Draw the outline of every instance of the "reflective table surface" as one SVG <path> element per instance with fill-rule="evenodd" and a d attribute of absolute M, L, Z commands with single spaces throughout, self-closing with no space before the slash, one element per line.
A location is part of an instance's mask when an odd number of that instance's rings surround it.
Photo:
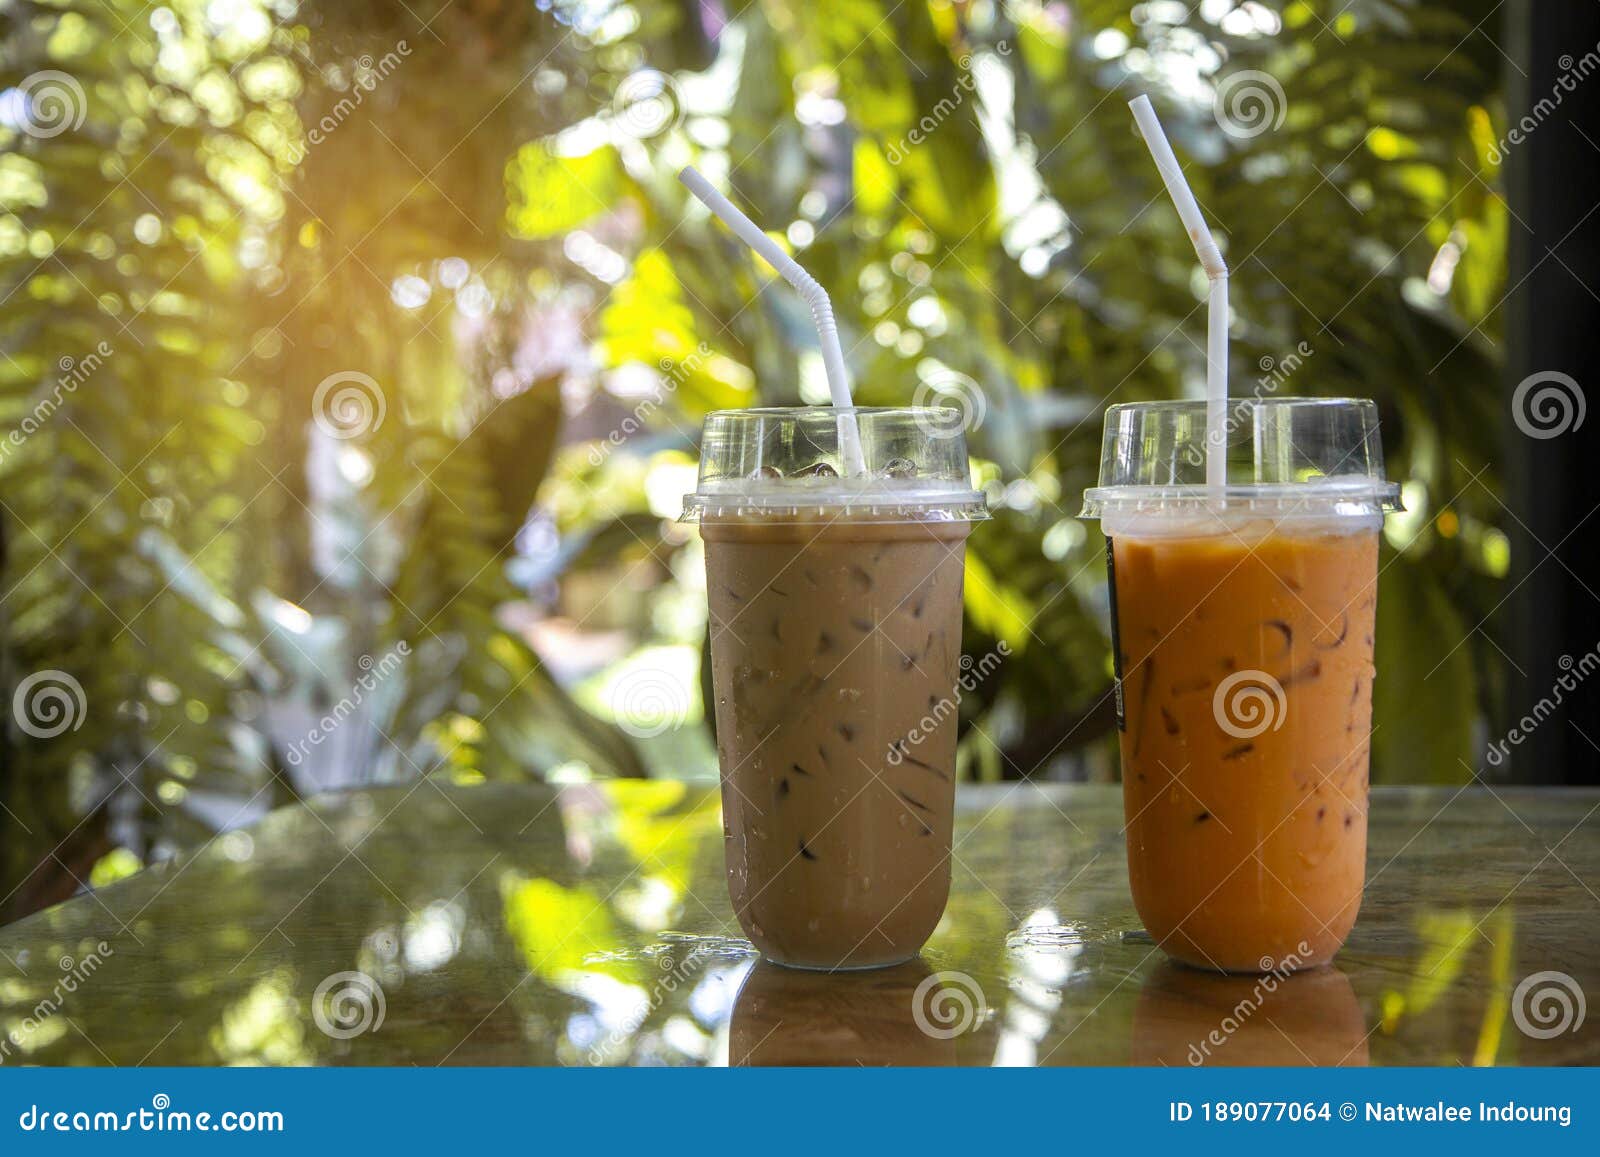
<path fill-rule="evenodd" d="M 720 811 L 715 791 L 660 781 L 577 786 L 448 786 L 430 781 L 332 798 L 274 813 L 252 830 L 225 834 L 200 851 L 0 929 L 0 1066 L 20 1064 L 677 1064 L 1174 1065 L 1201 1064 L 1600 1064 L 1600 1011 L 1589 1017 L 1586 998 L 1600 995 L 1600 791 L 1552 789 L 1374 789 L 1366 896 L 1359 923 L 1333 968 L 1283 978 L 1216 977 L 1170 965 L 1141 930 L 1126 888 L 1120 788 L 1091 786 L 963 786 L 959 793 L 952 901 L 920 960 L 879 972 L 808 974 L 761 963 L 739 935 L 724 890 Z"/>

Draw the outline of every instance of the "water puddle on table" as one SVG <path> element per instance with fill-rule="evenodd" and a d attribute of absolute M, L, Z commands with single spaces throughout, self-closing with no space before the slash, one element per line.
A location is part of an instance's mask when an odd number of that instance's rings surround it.
<path fill-rule="evenodd" d="M 660 962 L 666 959 L 682 962 L 736 961 L 756 957 L 757 951 L 751 943 L 744 938 L 667 932 L 661 932 L 655 942 L 636 948 L 590 954 L 585 959 L 586 964 L 621 962 Z"/>

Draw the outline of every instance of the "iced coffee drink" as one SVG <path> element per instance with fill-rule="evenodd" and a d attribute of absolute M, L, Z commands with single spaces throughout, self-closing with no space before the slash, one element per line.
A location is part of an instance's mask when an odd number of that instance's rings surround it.
<path fill-rule="evenodd" d="M 1108 540 L 1130 887 L 1136 909 L 1156 943 L 1179 962 L 1226 972 L 1310 968 L 1332 959 L 1356 920 L 1364 887 L 1379 530 L 1395 489 L 1384 481 L 1372 403 L 1284 399 L 1245 403 L 1229 484 L 1220 495 L 1179 482 L 1114 482 L 1089 493 Z M 1170 478 L 1187 464 L 1184 402 L 1117 408 L 1107 418 L 1106 465 L 1112 476 Z"/>
<path fill-rule="evenodd" d="M 1144 925 L 1170 955 L 1185 962 L 1232 971 L 1266 969 L 1308 944 L 1298 968 L 1330 960 L 1354 923 L 1362 895 L 1365 863 L 1377 548 L 1375 528 L 1350 529 L 1312 521 L 1310 525 L 1251 523 L 1193 537 L 1118 535 L 1113 540 L 1119 641 L 1124 658 L 1122 751 L 1131 889 Z"/>
<path fill-rule="evenodd" d="M 884 966 L 914 957 L 937 924 L 948 896 L 957 721 L 952 705 L 961 648 L 964 545 L 982 503 L 970 490 L 960 428 L 902 411 L 854 410 L 868 460 L 866 477 L 843 477 L 829 452 L 838 414 L 827 409 L 735 412 L 708 418 L 699 492 L 691 500 L 705 543 L 715 712 L 730 892 L 740 925 L 769 960 L 796 967 L 842 969 Z M 717 470 L 737 470 L 732 485 L 718 486 Z"/>

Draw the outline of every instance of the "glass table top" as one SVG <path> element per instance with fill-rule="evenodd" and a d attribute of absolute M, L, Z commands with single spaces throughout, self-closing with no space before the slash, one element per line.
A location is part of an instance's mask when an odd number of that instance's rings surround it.
<path fill-rule="evenodd" d="M 0 1064 L 777 1065 L 1600 1064 L 1600 1025 L 1578 1014 L 1600 986 L 1600 791 L 1553 789 L 1374 789 L 1365 906 L 1333 968 L 1281 978 L 1217 976 L 1170 965 L 1140 928 L 1127 890 L 1120 788 L 1095 786 L 963 785 L 958 794 L 953 892 L 944 918 L 919 960 L 889 970 L 828 974 L 797 972 L 760 962 L 735 925 L 724 886 L 720 808 L 716 791 L 662 780 L 573 786 L 451 786 L 429 781 L 329 798 L 276 812 L 252 829 L 224 834 L 200 851 L 0 929 Z"/>

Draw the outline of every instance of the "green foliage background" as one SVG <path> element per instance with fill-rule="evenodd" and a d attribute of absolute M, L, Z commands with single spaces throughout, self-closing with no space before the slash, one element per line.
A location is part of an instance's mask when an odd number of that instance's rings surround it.
<path fill-rule="evenodd" d="M 422 0 L 32 3 L 0 2 L 0 92 L 57 69 L 82 86 L 82 125 L 43 138 L 0 116 L 0 502 L 0 690 L 48 668 L 76 678 L 88 704 L 76 729 L 38 739 L 7 718 L 0 758 L 0 907 L 23 912 L 315 791 L 377 781 L 706 773 L 705 744 L 639 743 L 614 726 L 602 692 L 555 677 L 528 640 L 526 609 L 622 633 L 640 654 L 698 650 L 697 548 L 669 519 L 702 413 L 715 407 L 821 399 L 805 309 L 682 192 L 673 173 L 694 162 L 788 240 L 833 295 L 863 404 L 906 403 L 953 379 L 976 383 L 983 413 L 972 444 L 998 515 L 971 542 L 967 647 L 1008 640 L 1014 656 L 963 708 L 968 775 L 1112 775 L 1100 538 L 1073 517 L 1095 467 L 1103 404 L 1196 391 L 1204 373 L 1203 279 L 1124 106 L 1149 90 L 1234 268 L 1234 391 L 1307 346 L 1283 392 L 1376 397 L 1410 514 L 1390 521 L 1383 563 L 1375 776 L 1393 781 L 1463 780 L 1500 711 L 1503 662 L 1489 614 L 1505 593 L 1508 557 L 1494 456 L 1507 212 L 1489 150 L 1503 121 L 1497 49 L 1472 30 L 1494 7 L 1485 0 L 957 3 L 948 0 L 761 2 Z M 1212 88 L 1241 71 L 1266 72 L 1285 92 L 1282 122 L 1247 138 L 1221 131 Z M 353 440 L 318 434 L 318 384 L 353 371 L 378 384 L 384 419 Z M 314 761 L 290 753 L 381 655 L 405 656 Z"/>

